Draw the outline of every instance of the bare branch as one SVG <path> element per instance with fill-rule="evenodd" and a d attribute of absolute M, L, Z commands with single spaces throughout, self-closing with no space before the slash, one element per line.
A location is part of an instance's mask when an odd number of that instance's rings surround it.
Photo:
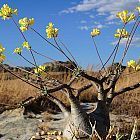
<path fill-rule="evenodd" d="M 36 88 L 41 90 L 41 88 L 33 84 L 27 80 L 23 78 L 22 78 L 10 70 L 6 68 L 2 63 L 0 66 L 5 70 L 19 79 L 28 84 Z"/>
<path fill-rule="evenodd" d="M 77 90 L 77 94 L 76 97 L 79 98 L 80 94 L 81 93 L 86 90 L 90 88 L 93 84 L 91 83 L 88 84 L 82 87 Z"/>
<path fill-rule="evenodd" d="M 114 98 L 119 95 L 124 93 L 135 89 L 140 87 L 140 83 L 135 83 L 137 84 L 127 87 L 126 87 L 118 91 L 119 92 L 110 93 L 107 98 L 107 104 L 110 105 Z"/>
<path fill-rule="evenodd" d="M 124 93 L 128 91 L 130 91 L 140 87 L 140 83 L 138 83 L 136 84 L 122 89 L 117 92 L 114 92 L 114 97 Z"/>
<path fill-rule="evenodd" d="M 84 72 L 81 72 L 81 76 L 96 83 L 99 84 L 101 84 L 101 81 L 98 79 L 92 76 L 91 76 Z"/>
<path fill-rule="evenodd" d="M 66 117 L 68 116 L 70 111 L 69 111 L 65 105 L 65 104 L 55 97 L 49 94 L 46 94 L 46 96 L 49 100 L 53 101 L 56 105 L 58 105 L 61 110 L 64 114 L 65 118 Z"/>
<path fill-rule="evenodd" d="M 68 85 L 66 84 L 62 84 L 57 86 L 56 87 L 48 89 L 47 92 L 48 93 L 52 93 L 63 89 L 68 87 Z"/>
<path fill-rule="evenodd" d="M 74 76 L 74 78 L 73 76 L 67 84 L 69 86 L 76 80 L 77 76 Z"/>

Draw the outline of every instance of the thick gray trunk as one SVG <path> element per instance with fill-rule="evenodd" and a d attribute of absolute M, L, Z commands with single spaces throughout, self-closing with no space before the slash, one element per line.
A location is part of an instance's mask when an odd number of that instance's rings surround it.
<path fill-rule="evenodd" d="M 65 105 L 65 104 L 60 101 L 60 100 L 53 96 L 49 94 L 47 94 L 48 99 L 49 99 L 57 105 L 58 105 L 59 109 L 60 108 L 64 115 L 64 119 L 65 118 L 69 117 L 70 113 L 70 112 Z"/>
<path fill-rule="evenodd" d="M 69 99 L 71 106 L 71 113 L 67 121 L 67 123 L 63 133 L 64 137 L 66 137 L 68 139 L 87 139 L 92 133 L 92 125 L 90 121 L 89 115 L 87 114 L 85 110 L 84 111 L 80 105 L 80 103 L 72 93 L 68 93 Z"/>
<path fill-rule="evenodd" d="M 110 126 L 110 121 L 109 112 L 109 108 L 107 106 L 105 101 L 98 101 L 97 105 L 94 111 L 89 114 L 91 119 L 91 122 L 94 123 L 95 123 L 94 121 L 96 121 L 95 130 L 96 130 L 96 131 L 102 139 L 105 139 L 108 133 Z"/>
<path fill-rule="evenodd" d="M 79 139 L 87 139 L 92 135 L 93 131 L 93 127 L 95 124 L 95 129 L 99 136 L 103 139 L 107 136 L 110 126 L 109 110 L 109 106 L 108 105 L 107 106 L 105 101 L 98 101 L 96 107 L 92 113 L 88 114 L 87 115 L 86 110 L 83 109 L 80 104 L 79 100 L 78 100 L 70 91 L 66 94 L 70 102 L 71 108 L 71 112 L 68 111 L 63 103 L 53 96 L 49 94 L 48 97 L 50 99 L 58 105 L 64 114 L 64 119 L 65 117 L 66 124 L 64 128 L 63 135 L 66 139 L 70 140 Z"/>

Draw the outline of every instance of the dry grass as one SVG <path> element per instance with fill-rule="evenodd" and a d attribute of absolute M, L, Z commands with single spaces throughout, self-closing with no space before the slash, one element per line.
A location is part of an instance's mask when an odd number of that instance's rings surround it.
<path fill-rule="evenodd" d="M 132 91 L 126 93 L 117 97 L 113 102 L 112 107 L 113 110 L 114 108 L 114 112 L 121 114 L 126 114 L 132 116 L 132 115 L 135 116 L 139 116 L 140 118 L 140 88 L 136 89 Z M 140 82 L 140 71 L 138 72 L 137 73 L 129 69 L 126 69 L 125 71 L 120 78 L 116 86 L 116 90 L 118 90 L 124 87 L 127 87 L 139 82 Z"/>
<path fill-rule="evenodd" d="M 9 73 L 1 73 L 0 78 L 1 79 L 0 82 L 0 103 L 11 104 L 19 103 L 20 102 L 24 100 L 30 96 L 36 96 L 37 94 L 35 89 L 31 86 L 30 86 L 27 84 L 18 79 L 14 79 Z"/>
<path fill-rule="evenodd" d="M 36 96 L 38 95 L 37 90 L 31 86 L 14 77 L 8 73 L 0 73 L 0 103 L 13 105 L 12 104 L 18 103 L 26 99 L 31 96 L 35 97 Z M 122 114 L 131 116 L 135 117 L 134 116 L 138 118 L 138 122 L 140 122 L 140 88 L 137 89 L 119 96 L 114 99 L 111 109 L 112 112 L 118 115 Z M 136 73 L 135 74 L 133 70 L 126 69 L 120 78 L 116 86 L 116 90 L 132 85 L 138 82 L 140 82 L 140 71 Z M 88 101 L 92 102 L 96 100 L 97 95 L 95 90 L 94 87 L 92 87 L 86 91 L 83 92 L 80 97 L 80 100 L 85 101 L 83 102 Z M 50 75 L 54 78 L 59 80 L 62 82 L 67 82 L 71 78 L 71 74 L 55 72 L 51 72 Z M 120 130 L 122 134 L 126 133 L 131 132 L 133 125 L 133 123 L 131 124 L 123 120 L 115 120 L 121 122 Z M 91 81 L 81 78 L 79 79 L 78 80 L 74 82 L 73 87 L 77 89 L 90 82 Z M 67 98 L 64 94 L 60 92 L 57 92 L 53 94 L 66 104 L 69 105 L 68 99 Z M 49 101 L 50 100 L 45 100 L 45 104 L 44 105 L 45 109 L 55 110 L 56 106 Z M 49 127 L 49 126 L 45 123 L 38 127 L 40 127 L 40 129 L 47 131 Z M 46 116 L 48 120 L 51 116 L 46 115 Z M 97 75 L 97 73 L 91 73 L 89 74 Z M 138 127 L 140 127 L 139 124 Z M 140 130 L 140 128 L 137 129 Z M 35 108 L 36 110 L 36 105 Z"/>
<path fill-rule="evenodd" d="M 31 96 L 35 97 L 38 94 L 36 89 L 32 87 L 18 79 L 14 78 L 13 76 L 8 73 L 0 73 L 0 103 L 9 104 L 13 104 L 18 103 L 26 99 Z M 136 89 L 123 95 L 118 96 L 113 102 L 111 110 L 115 111 L 114 112 L 114 113 L 125 114 L 136 116 L 140 116 L 140 88 Z M 135 83 L 140 82 L 140 71 L 136 73 L 133 71 L 129 69 L 126 69 L 120 78 L 116 86 L 116 90 L 118 90 L 124 87 L 126 87 L 134 84 Z M 96 100 L 96 92 L 94 88 L 95 87 L 92 87 L 86 91 L 82 93 L 80 99 L 83 101 L 88 101 L 92 102 Z M 60 80 L 63 82 L 66 82 L 70 80 L 71 74 L 55 72 L 51 72 L 50 75 L 52 75 L 53 78 Z M 78 88 L 77 89 L 90 82 L 91 81 L 85 80 L 87 79 L 79 78 L 81 79 L 77 79 L 73 85 L 74 88 Z M 63 93 L 57 92 L 53 94 L 58 97 L 57 98 L 61 99 L 64 103 L 69 104 L 67 99 L 65 95 Z M 97 75 L 97 73 L 93 73 L 91 74 Z"/>

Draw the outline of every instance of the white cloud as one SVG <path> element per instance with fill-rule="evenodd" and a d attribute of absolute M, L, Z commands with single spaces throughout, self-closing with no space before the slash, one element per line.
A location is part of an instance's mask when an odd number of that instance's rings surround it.
<path fill-rule="evenodd" d="M 90 29 L 90 27 L 89 27 L 85 25 L 86 26 L 80 26 L 79 29 L 82 30 L 86 30 L 86 31 Z"/>
<path fill-rule="evenodd" d="M 95 22 L 94 25 L 90 26 L 86 25 L 82 26 L 84 25 L 77 27 L 81 30 L 86 30 L 87 31 L 94 28 L 98 28 L 101 29 L 107 27 L 107 26 L 102 24 L 99 22 Z"/>
<path fill-rule="evenodd" d="M 100 24 L 100 22 L 94 21 L 95 26 L 96 25 Z"/>
<path fill-rule="evenodd" d="M 105 25 L 120 25 L 121 23 L 121 22 L 109 21 L 105 23 L 107 24 Z"/>
<path fill-rule="evenodd" d="M 106 26 L 103 26 L 105 25 L 99 24 L 95 27 L 100 29 Z"/>
<path fill-rule="evenodd" d="M 133 38 L 131 44 L 131 46 L 136 47 L 140 47 L 140 36 L 137 36 Z M 120 43 L 121 46 L 125 46 L 127 41 L 127 39 L 122 39 Z M 115 45 L 117 44 L 117 41 L 115 41 L 110 44 Z"/>
<path fill-rule="evenodd" d="M 138 5 L 140 1 L 138 0 L 122 0 L 124 1 L 119 0 L 113 1 L 115 0 L 99 0 L 101 1 L 97 0 L 82 0 L 80 3 L 75 6 L 74 6 L 62 11 L 61 13 L 67 13 L 82 12 L 93 11 L 93 10 L 97 12 L 98 14 L 96 15 L 104 15 L 108 14 L 107 20 L 111 20 L 114 19 L 117 12 L 124 9 L 131 10 L 132 10 Z"/>
<path fill-rule="evenodd" d="M 101 22 L 96 22 L 95 20 L 93 28 L 99 28 L 99 29 L 107 27 L 107 26 L 100 23 Z"/>
<path fill-rule="evenodd" d="M 104 12 L 100 12 L 96 15 L 101 16 L 103 16 L 107 14 Z"/>
<path fill-rule="evenodd" d="M 83 20 L 81 20 L 80 23 L 83 24 L 87 23 L 87 21 Z"/>
<path fill-rule="evenodd" d="M 92 20 L 94 17 L 94 15 L 89 15 L 89 16 Z"/>

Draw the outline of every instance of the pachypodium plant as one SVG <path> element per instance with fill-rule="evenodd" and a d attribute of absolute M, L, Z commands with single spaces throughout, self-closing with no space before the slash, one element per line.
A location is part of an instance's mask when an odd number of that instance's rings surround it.
<path fill-rule="evenodd" d="M 51 21 L 46 27 L 46 38 L 33 28 L 34 22 L 35 24 L 34 18 L 27 18 L 27 17 L 20 19 L 18 24 L 13 17 L 15 13 L 17 16 L 17 9 L 12 9 L 5 3 L 0 10 L 0 15 L 4 20 L 8 19 L 12 19 L 13 22 L 23 38 L 25 42 L 22 42 L 20 47 L 15 48 L 14 53 L 26 61 L 30 64 L 35 67 L 34 71 L 30 73 L 26 71 L 29 74 L 35 75 L 37 82 L 32 81 L 28 79 L 23 78 L 13 72 L 3 65 L 3 62 L 6 57 L 3 53 L 6 50 L 0 44 L 0 57 L 1 67 L 20 79 L 36 88 L 40 91 L 41 97 L 46 97 L 58 105 L 62 112 L 63 112 L 66 123 L 64 126 L 63 135 L 68 139 L 91 139 L 93 134 L 96 132 L 101 139 L 105 140 L 110 128 L 110 121 L 109 112 L 110 106 L 112 102 L 115 97 L 128 91 L 133 90 L 140 87 L 140 82 L 128 87 L 126 87 L 118 91 L 115 90 L 116 84 L 124 70 L 122 64 L 130 47 L 131 43 L 136 32 L 140 24 L 139 18 L 140 14 L 140 6 L 136 7 L 138 14 L 130 13 L 126 10 L 117 13 L 117 17 L 122 21 L 123 27 L 114 32 L 114 36 L 118 41 L 114 49 L 109 56 L 105 63 L 103 63 L 102 58 L 99 52 L 95 39 L 97 36 L 101 35 L 101 31 L 97 28 L 93 29 L 90 34 L 97 53 L 100 61 L 103 67 L 99 70 L 99 74 L 97 78 L 97 76 L 89 75 L 88 72 L 82 69 L 72 54 L 68 49 L 65 44 L 58 39 L 59 29 L 55 27 Z M 73 75 L 69 82 L 63 83 L 56 79 L 52 78 L 52 83 L 53 87 L 47 84 L 47 79 L 43 79 L 42 72 L 49 74 L 46 70 L 45 65 L 41 66 L 38 66 L 34 54 L 39 55 L 52 61 L 56 61 L 58 65 L 60 65 L 58 61 L 50 57 L 45 54 L 42 54 L 35 50 L 30 44 L 24 34 L 24 32 L 30 30 L 36 34 L 52 47 L 53 47 L 68 59 L 68 61 L 72 64 L 73 68 L 62 65 L 71 71 L 72 71 Z M 91 87 L 92 85 L 96 88 L 98 96 L 97 97 L 97 104 L 93 112 L 87 113 L 82 107 L 79 100 L 79 97 L 83 91 Z M 69 100 L 71 108 L 69 110 L 62 101 L 53 96 L 51 93 L 61 90 L 65 94 Z M 89 80 L 89 84 L 85 85 L 78 89 L 73 89 L 72 86 L 73 82 L 80 77 L 82 77 Z M 116 55 L 118 54 L 120 43 L 123 38 L 127 39 L 122 56 L 120 57 L 120 61 L 116 64 Z M 140 63 L 134 60 L 130 60 L 127 65 L 136 71 L 140 71 Z M 33 62 L 25 57 L 22 53 L 23 49 L 27 49 L 33 58 Z M 131 30 L 127 32 L 126 27 L 130 21 L 134 21 Z M 111 70 L 106 68 L 106 64 L 111 61 Z M 36 100 L 34 97 L 31 101 L 32 102 Z M 61 48 L 65 46 L 65 51 Z M 51 42 L 53 38 L 53 43 Z M 26 105 L 30 103 L 29 101 Z"/>
<path fill-rule="evenodd" d="M 5 50 L 5 49 L 0 43 L 0 63 L 2 63 L 6 58 L 7 57 L 3 54 Z"/>
<path fill-rule="evenodd" d="M 34 18 L 29 19 L 26 17 L 24 18 L 19 20 L 20 30 L 23 32 L 28 30 L 29 26 L 33 25 L 34 23 Z"/>

